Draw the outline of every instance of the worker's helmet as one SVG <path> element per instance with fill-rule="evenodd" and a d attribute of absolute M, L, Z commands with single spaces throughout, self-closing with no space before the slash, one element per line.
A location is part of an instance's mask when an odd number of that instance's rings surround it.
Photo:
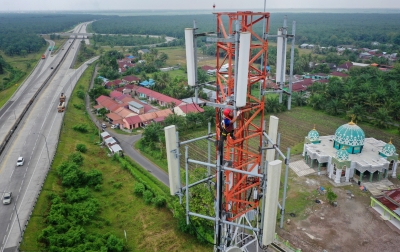
<path fill-rule="evenodd" d="M 231 110 L 232 109 L 227 108 L 223 110 L 225 111 L 223 112 L 225 117 L 228 117 Z"/>

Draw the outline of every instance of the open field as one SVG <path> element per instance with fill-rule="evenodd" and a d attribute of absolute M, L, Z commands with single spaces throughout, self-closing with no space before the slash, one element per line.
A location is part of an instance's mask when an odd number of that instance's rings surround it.
<path fill-rule="evenodd" d="M 179 64 L 182 66 L 185 65 L 186 67 L 186 55 L 185 48 L 183 47 L 171 47 L 163 48 L 165 47 L 160 47 L 156 49 L 160 52 L 164 52 L 168 55 L 168 59 L 166 63 L 167 66 L 173 66 Z M 198 51 L 198 66 L 208 65 L 211 66 L 215 66 L 216 64 L 216 57 L 207 55 L 203 55 L 199 49 Z"/>
<path fill-rule="evenodd" d="M 128 251 L 210 251 L 210 247 L 199 244 L 194 237 L 180 233 L 177 229 L 176 222 L 168 208 L 157 208 L 153 206 L 146 205 L 143 198 L 136 196 L 133 192 L 135 181 L 132 176 L 127 170 L 123 170 L 117 162 L 107 155 L 107 150 L 96 143 L 99 142 L 97 129 L 88 116 L 85 111 L 75 108 L 72 104 L 83 104 L 83 100 L 79 99 L 76 94 L 77 89 L 86 90 L 89 84 L 94 65 L 92 64 L 80 79 L 68 104 L 61 133 L 60 140 L 50 173 L 45 182 L 44 187 L 24 235 L 24 239 L 21 245 L 21 251 L 41 251 L 45 248 L 37 240 L 38 236 L 47 225 L 44 220 L 49 210 L 50 203 L 47 197 L 50 193 L 61 194 L 64 189 L 60 185 L 60 181 L 56 174 L 56 168 L 66 159 L 68 154 L 74 152 L 76 144 L 81 143 L 85 144 L 89 150 L 84 155 L 84 171 L 96 169 L 102 172 L 103 176 L 102 190 L 98 191 L 91 190 L 91 194 L 100 202 L 101 211 L 90 225 L 84 227 L 87 233 L 103 233 L 112 232 L 119 238 L 125 241 L 124 232 L 126 232 L 127 238 L 125 244 Z M 83 134 L 71 129 L 77 123 L 89 125 L 91 133 Z"/>

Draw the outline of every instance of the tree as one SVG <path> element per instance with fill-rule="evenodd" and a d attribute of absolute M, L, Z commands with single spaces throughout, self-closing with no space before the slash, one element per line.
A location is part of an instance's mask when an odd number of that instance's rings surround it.
<path fill-rule="evenodd" d="M 161 134 L 163 134 L 163 130 L 161 125 L 156 123 L 152 123 L 148 125 L 147 125 L 143 133 L 143 138 L 142 143 L 143 143 L 147 146 L 152 148 L 157 146 L 155 145 L 159 143 L 160 135 Z"/>
<path fill-rule="evenodd" d="M 337 99 L 333 99 L 328 102 L 325 107 L 327 113 L 331 115 L 336 115 L 340 114 L 342 105 L 340 101 Z"/>
<path fill-rule="evenodd" d="M 164 121 L 165 126 L 174 125 L 176 126 L 178 130 L 180 130 L 184 131 L 185 122 L 185 118 L 181 116 L 174 114 L 170 114 L 172 115 L 167 116 Z"/>
<path fill-rule="evenodd" d="M 98 110 L 98 114 L 100 114 L 103 118 L 105 115 L 106 113 L 107 115 L 108 111 L 106 108 L 101 108 Z"/>
<path fill-rule="evenodd" d="M 208 81 L 209 77 L 209 75 L 205 72 L 207 71 L 205 71 L 199 67 L 197 70 L 197 79 L 198 83 L 206 83 Z"/>
<path fill-rule="evenodd" d="M 385 108 L 380 108 L 374 113 L 373 114 L 373 124 L 378 127 L 383 128 L 388 128 L 392 120 L 387 109 Z"/>
<path fill-rule="evenodd" d="M 337 198 L 337 194 L 335 194 L 332 190 L 332 188 L 328 187 L 327 190 L 327 199 L 329 203 L 333 204 Z"/>

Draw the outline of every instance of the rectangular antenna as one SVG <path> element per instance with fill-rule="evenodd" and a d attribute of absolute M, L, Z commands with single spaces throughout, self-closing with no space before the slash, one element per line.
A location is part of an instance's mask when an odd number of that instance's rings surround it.
<path fill-rule="evenodd" d="M 277 218 L 276 219 L 278 205 L 280 181 L 282 162 L 281 160 L 275 160 L 268 163 L 267 182 L 267 190 L 263 204 L 265 204 L 264 219 L 263 228 L 262 243 L 265 247 L 270 244 L 274 241 L 275 237 L 275 230 Z"/>
<path fill-rule="evenodd" d="M 170 191 L 170 195 L 174 195 L 179 192 L 181 187 L 180 178 L 180 174 L 179 159 L 178 152 L 177 148 L 179 148 L 177 145 L 176 128 L 175 124 L 164 128 L 165 134 L 166 146 L 166 150 L 168 166 L 169 181 Z"/>
<path fill-rule="evenodd" d="M 283 51 L 285 47 L 284 46 L 284 42 L 286 42 L 286 41 L 282 36 L 282 28 L 279 28 L 278 30 L 277 45 L 277 51 L 276 70 L 276 83 L 279 83 L 284 84 L 285 82 L 286 62 L 286 51 Z"/>
<path fill-rule="evenodd" d="M 194 29 L 192 28 L 186 28 L 185 31 L 185 40 L 187 68 L 188 84 L 190 86 L 194 86 L 196 85 L 196 81 L 195 79 L 196 75 L 195 62 L 195 57 L 194 52 L 195 54 L 194 41 Z"/>
<path fill-rule="evenodd" d="M 238 75 L 236 85 L 237 83 L 236 104 L 237 107 L 243 107 L 246 105 L 247 95 L 248 82 L 249 64 L 250 49 L 251 37 L 251 32 L 241 32 L 240 35 L 239 56 L 238 71 Z"/>

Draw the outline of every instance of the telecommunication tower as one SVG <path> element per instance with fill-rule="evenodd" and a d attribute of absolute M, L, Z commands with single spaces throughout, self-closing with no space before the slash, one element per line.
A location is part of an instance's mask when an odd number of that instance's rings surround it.
<path fill-rule="evenodd" d="M 216 128 L 214 133 L 191 140 L 180 142 L 175 126 L 169 126 L 165 128 L 166 145 L 171 195 L 178 195 L 181 200 L 185 199 L 187 220 L 192 216 L 204 218 L 215 222 L 215 251 L 256 251 L 274 241 L 276 218 L 278 204 L 284 214 L 284 203 L 279 205 L 278 200 L 282 161 L 278 159 L 279 155 L 286 165 L 286 181 L 289 152 L 286 157 L 280 150 L 277 143 L 278 118 L 271 116 L 269 122 L 269 131 L 267 135 L 264 119 L 264 96 L 267 92 L 267 79 L 269 74 L 266 68 L 268 61 L 268 37 L 278 37 L 277 73 L 283 73 L 286 66 L 286 39 L 293 36 L 292 52 L 293 56 L 294 35 L 287 35 L 285 18 L 284 27 L 278 30 L 278 35 L 269 35 L 270 12 L 237 11 L 239 12 L 216 12 L 216 33 L 195 33 L 197 27 L 185 29 L 188 85 L 194 87 L 197 101 L 198 91 L 201 84 L 197 82 L 197 74 L 196 37 L 207 36 L 207 41 L 216 43 L 216 101 L 206 104 L 216 108 Z M 186 146 L 185 161 L 186 176 L 184 186 L 181 183 L 179 153 L 179 147 L 201 139 L 208 139 L 209 143 L 215 141 L 216 159 L 214 163 L 189 159 L 188 149 Z M 189 189 L 202 183 L 213 183 L 215 199 L 214 211 L 216 216 L 207 216 L 191 212 L 189 206 L 190 196 Z M 226 141 L 222 141 L 221 132 L 222 111 L 227 108 L 242 112 L 235 123 L 235 139 L 228 137 Z M 205 178 L 190 184 L 188 166 L 189 162 L 210 168 Z M 258 89 L 260 94 L 256 96 L 251 93 L 253 89 Z M 273 91 L 283 94 L 283 88 Z M 293 70 L 293 57 L 291 61 L 291 76 Z M 279 74 L 281 86 L 283 77 Z M 291 94 L 291 77 L 290 86 L 288 94 Z M 262 33 L 258 33 L 262 25 Z"/>

